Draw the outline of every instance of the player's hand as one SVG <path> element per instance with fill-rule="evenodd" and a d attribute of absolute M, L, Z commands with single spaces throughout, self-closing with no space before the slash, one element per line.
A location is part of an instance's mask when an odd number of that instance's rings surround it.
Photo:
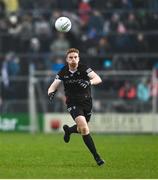
<path fill-rule="evenodd" d="M 52 102 L 53 99 L 55 94 L 56 94 L 56 90 L 55 92 L 52 92 L 48 94 L 49 100 Z"/>
<path fill-rule="evenodd" d="M 82 80 L 81 79 L 78 83 L 80 87 L 87 88 L 89 85 L 90 87 L 90 81 Z"/>

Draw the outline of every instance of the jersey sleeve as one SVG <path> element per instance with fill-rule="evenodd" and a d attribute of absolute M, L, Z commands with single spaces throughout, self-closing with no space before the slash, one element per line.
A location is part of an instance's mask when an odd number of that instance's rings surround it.
<path fill-rule="evenodd" d="M 86 73 L 87 75 L 94 70 L 91 69 L 91 68 L 86 65 L 83 65 L 82 68 Z"/>
<path fill-rule="evenodd" d="M 64 69 L 66 68 L 62 68 L 58 73 L 55 78 L 55 79 L 59 80 L 63 80 L 64 74 Z"/>
<path fill-rule="evenodd" d="M 87 75 L 88 74 L 93 71 L 91 68 L 87 68 L 86 71 Z"/>
<path fill-rule="evenodd" d="M 62 78 L 60 74 L 58 73 L 55 78 L 57 80 L 62 80 Z"/>

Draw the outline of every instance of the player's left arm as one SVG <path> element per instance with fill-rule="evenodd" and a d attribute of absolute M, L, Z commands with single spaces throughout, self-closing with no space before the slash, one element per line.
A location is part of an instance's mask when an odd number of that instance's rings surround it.
<path fill-rule="evenodd" d="M 90 84 L 92 85 L 96 85 L 101 83 L 102 81 L 102 80 L 98 74 L 93 71 L 92 71 L 88 73 L 88 75 L 90 79 Z"/>

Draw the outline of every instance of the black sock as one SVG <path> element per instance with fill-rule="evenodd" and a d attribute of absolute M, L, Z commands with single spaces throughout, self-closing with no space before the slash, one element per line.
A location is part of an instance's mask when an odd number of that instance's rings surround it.
<path fill-rule="evenodd" d="M 78 133 L 77 129 L 77 125 L 72 125 L 74 126 L 70 127 L 69 128 L 70 135 L 72 133 Z"/>
<path fill-rule="evenodd" d="M 86 135 L 84 135 L 82 136 L 84 141 L 84 142 L 94 157 L 95 158 L 100 156 L 98 155 L 96 150 L 95 145 L 92 138 L 90 134 Z"/>

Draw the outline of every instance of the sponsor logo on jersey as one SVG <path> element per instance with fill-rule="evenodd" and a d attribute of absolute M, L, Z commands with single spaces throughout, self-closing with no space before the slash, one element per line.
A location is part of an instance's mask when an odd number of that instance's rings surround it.
<path fill-rule="evenodd" d="M 70 77 L 66 75 L 65 74 L 64 78 L 67 79 Z"/>
<path fill-rule="evenodd" d="M 66 80 L 65 83 L 68 84 L 78 83 L 84 79 L 80 79 L 74 80 L 76 79 L 69 79 L 71 80 Z"/>

